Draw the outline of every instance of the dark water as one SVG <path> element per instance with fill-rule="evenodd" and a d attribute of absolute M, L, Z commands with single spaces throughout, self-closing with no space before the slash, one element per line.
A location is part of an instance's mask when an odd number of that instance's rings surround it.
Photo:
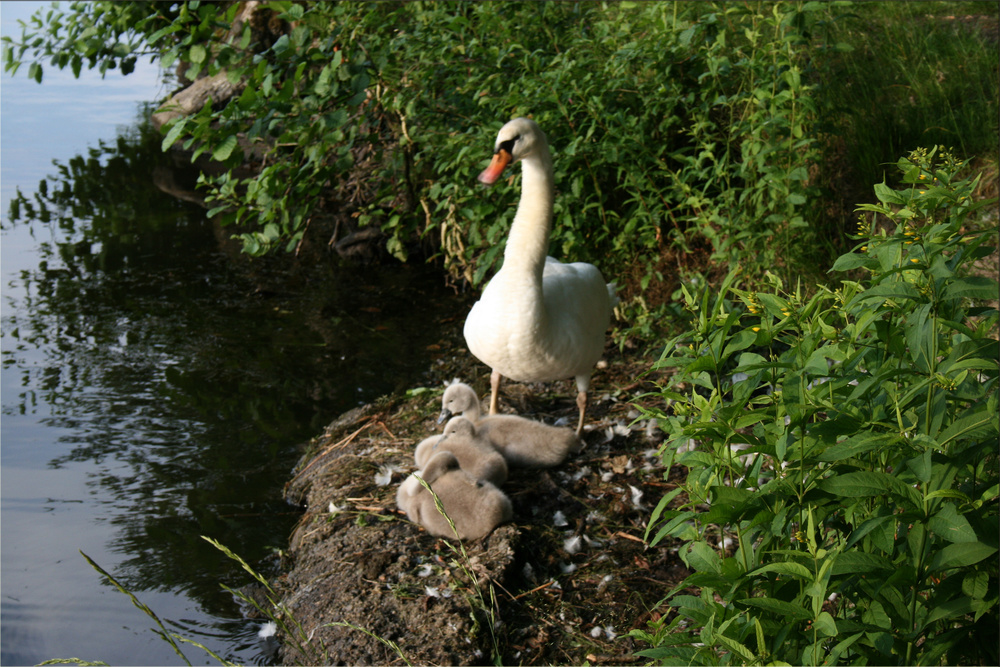
<path fill-rule="evenodd" d="M 219 584 L 238 587 L 250 582 L 238 566 L 200 538 L 213 537 L 268 573 L 298 516 L 279 495 L 303 443 L 341 412 L 385 393 L 420 385 L 429 361 L 427 348 L 440 337 L 442 315 L 455 307 L 437 272 L 423 267 L 339 267 L 325 262 L 278 260 L 254 263 L 235 253 L 198 207 L 165 195 L 152 185 L 152 173 L 167 166 L 158 150 L 159 137 L 132 127 L 50 167 L 47 183 L 23 182 L 18 206 L 3 211 L 2 395 L 2 664 L 26 664 L 67 657 L 131 664 L 184 664 L 151 629 L 154 622 L 105 582 L 78 554 L 82 549 L 154 610 L 170 629 L 240 663 L 267 662 L 255 623 L 244 621 L 234 600 Z M 185 644 L 183 653 L 195 664 L 213 663 L 201 649 Z"/>

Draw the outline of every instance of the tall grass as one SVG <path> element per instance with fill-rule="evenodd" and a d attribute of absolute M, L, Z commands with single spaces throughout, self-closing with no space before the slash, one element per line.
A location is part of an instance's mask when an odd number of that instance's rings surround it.
<path fill-rule="evenodd" d="M 884 174 L 895 175 L 884 167 L 917 146 L 944 145 L 953 147 L 963 158 L 996 158 L 998 142 L 998 100 L 1000 96 L 1000 72 L 995 25 L 991 37 L 988 24 L 997 20 L 998 5 L 993 2 L 944 3 L 868 2 L 856 4 L 831 30 L 832 41 L 850 45 L 853 50 L 831 58 L 826 68 L 824 98 L 828 105 L 828 123 L 843 137 L 848 161 L 857 183 L 881 182 Z"/>

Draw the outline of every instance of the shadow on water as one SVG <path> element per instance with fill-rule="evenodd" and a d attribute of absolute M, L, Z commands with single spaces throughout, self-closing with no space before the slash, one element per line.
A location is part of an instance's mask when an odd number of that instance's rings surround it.
<path fill-rule="evenodd" d="M 4 299 L 2 372 L 17 375 L 17 395 L 4 397 L 4 414 L 38 414 L 42 423 L 60 433 L 54 450 L 34 453 L 49 467 L 83 466 L 93 495 L 111 504 L 106 520 L 115 526 L 112 550 L 123 558 L 111 572 L 132 591 L 182 591 L 211 616 L 234 619 L 234 603 L 218 584 L 238 587 L 248 582 L 243 572 L 198 536 L 212 536 L 255 564 L 282 547 L 299 513 L 282 501 L 281 491 L 303 443 L 343 411 L 384 394 L 421 384 L 421 373 L 430 365 L 428 347 L 440 337 L 443 319 L 456 311 L 455 299 L 432 268 L 398 266 L 339 266 L 334 262 L 296 261 L 287 256 L 260 261 L 239 255 L 227 239 L 230 231 L 214 229 L 201 208 L 154 189 L 150 173 L 175 166 L 159 150 L 160 136 L 142 126 L 67 162 L 30 197 L 18 193 L 9 216 L 14 226 L 29 225 L 41 256 L 37 267 L 20 272 L 17 295 Z M 232 637 L 228 650 L 240 660 L 261 660 L 243 653 L 249 638 Z M 221 623 L 205 634 L 233 631 L 232 624 Z"/>

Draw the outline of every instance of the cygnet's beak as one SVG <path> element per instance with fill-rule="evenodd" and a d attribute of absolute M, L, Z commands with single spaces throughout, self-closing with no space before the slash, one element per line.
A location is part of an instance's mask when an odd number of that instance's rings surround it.
<path fill-rule="evenodd" d="M 512 154 L 503 148 L 500 148 L 494 155 L 490 164 L 478 177 L 479 181 L 487 185 L 493 185 L 499 178 L 505 168 L 512 161 Z"/>
<path fill-rule="evenodd" d="M 443 408 L 437 420 L 437 424 L 441 424 L 451 418 L 453 414 L 449 409 Z"/>

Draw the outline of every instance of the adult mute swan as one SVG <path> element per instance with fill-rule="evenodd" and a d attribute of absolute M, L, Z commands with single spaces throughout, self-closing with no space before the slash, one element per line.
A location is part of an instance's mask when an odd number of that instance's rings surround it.
<path fill-rule="evenodd" d="M 506 246 L 502 267 L 489 283 L 467 317 L 463 333 L 470 351 L 492 369 L 490 415 L 496 414 L 500 376 L 523 382 L 546 382 L 572 377 L 576 380 L 579 417 L 576 434 L 582 434 L 592 369 L 601 356 L 614 302 L 614 284 L 606 284 L 599 270 L 588 263 L 565 264 L 546 256 L 551 229 L 554 194 L 552 161 L 546 136 L 534 121 L 517 117 L 499 130 L 491 163 L 477 179 L 488 186 L 496 182 L 509 163 L 522 162 L 522 193 Z"/>

